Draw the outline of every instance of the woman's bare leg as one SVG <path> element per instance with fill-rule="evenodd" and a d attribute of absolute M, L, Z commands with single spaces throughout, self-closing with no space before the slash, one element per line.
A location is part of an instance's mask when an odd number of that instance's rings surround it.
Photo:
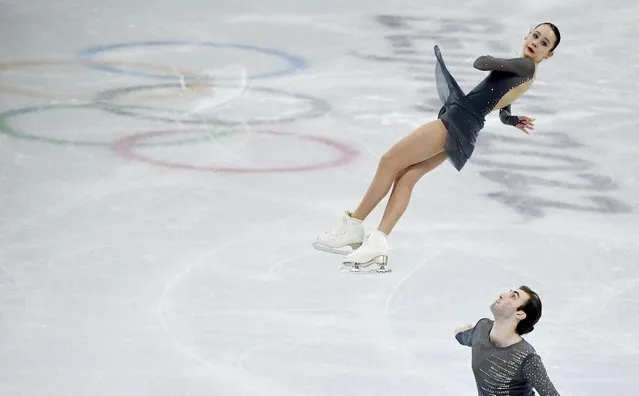
<path fill-rule="evenodd" d="M 390 150 L 383 155 L 379 162 L 376 173 L 364 197 L 352 215 L 354 219 L 364 220 L 388 193 L 400 172 L 412 165 L 417 164 L 444 152 L 444 145 L 447 132 L 443 123 L 439 120 L 435 120 L 421 126 L 395 144 Z"/>
<path fill-rule="evenodd" d="M 446 160 L 447 154 L 443 152 L 417 164 L 412 165 L 400 174 L 395 182 L 387 205 L 378 229 L 388 236 L 405 211 L 412 195 L 413 188 L 423 175 L 436 168 Z"/>

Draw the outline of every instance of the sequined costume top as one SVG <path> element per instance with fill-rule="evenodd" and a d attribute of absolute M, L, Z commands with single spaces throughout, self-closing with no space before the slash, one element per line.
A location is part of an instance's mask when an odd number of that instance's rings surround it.
<path fill-rule="evenodd" d="M 498 395 L 511 396 L 533 396 L 535 389 L 540 396 L 560 396 L 550 380 L 540 357 L 532 346 L 525 339 L 507 347 L 498 347 L 491 342 L 489 335 L 494 322 L 486 318 L 482 318 L 473 328 L 456 334 L 456 338 L 460 344 L 472 347 L 472 368 L 477 386 L 479 396 L 494 396 Z"/>
<path fill-rule="evenodd" d="M 480 83 L 467 94 L 460 87 L 448 69 L 444 61 L 439 47 L 435 45 L 434 50 L 437 62 L 435 72 L 437 91 L 442 107 L 439 112 L 438 117 L 443 123 L 447 130 L 446 142 L 444 147 L 449 159 L 457 170 L 461 170 L 472 155 L 478 134 L 484 126 L 485 118 L 494 108 L 500 108 L 500 118 L 503 123 L 514 126 L 519 123 L 518 117 L 511 115 L 511 108 L 510 103 L 523 93 L 530 85 L 535 75 L 536 67 L 532 60 L 525 58 L 502 59 L 489 56 L 481 56 L 475 61 L 473 66 L 477 69 L 491 72 Z"/>
<path fill-rule="evenodd" d="M 490 71 L 490 74 L 484 79 L 471 91 L 465 96 L 484 118 L 497 106 L 502 99 L 509 99 L 506 97 L 512 90 L 512 93 L 521 86 L 529 81 L 534 77 L 535 71 L 535 65 L 532 60 L 525 58 L 502 59 L 489 56 L 482 56 L 477 58 L 473 65 L 476 69 L 484 71 Z M 503 123 L 514 126 L 519 122 L 518 117 L 511 115 L 511 105 L 509 103 L 501 107 L 500 112 L 500 118 Z"/>

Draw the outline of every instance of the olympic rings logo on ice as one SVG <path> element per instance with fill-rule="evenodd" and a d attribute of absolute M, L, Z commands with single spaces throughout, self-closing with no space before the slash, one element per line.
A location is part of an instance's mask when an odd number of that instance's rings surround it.
<path fill-rule="evenodd" d="M 13 138 L 31 140 L 52 144 L 111 148 L 124 157 L 162 166 L 202 171 L 243 173 L 264 172 L 299 172 L 344 165 L 356 157 L 357 151 L 348 145 L 322 136 L 298 135 L 284 132 L 252 130 L 252 127 L 290 123 L 301 119 L 321 117 L 331 110 L 330 103 L 314 96 L 272 88 L 251 86 L 247 88 L 249 79 L 270 78 L 296 73 L 308 67 L 301 58 L 280 51 L 245 45 L 173 41 L 116 44 L 91 48 L 79 52 L 78 59 L 54 59 L 0 62 L 0 73 L 26 68 L 79 66 L 99 71 L 175 81 L 160 84 L 130 85 L 95 93 L 56 93 L 52 90 L 34 89 L 18 85 L 0 85 L 0 93 L 47 99 L 49 104 L 17 108 L 0 113 L 0 132 Z M 246 139 L 257 136 L 295 138 L 337 151 L 336 158 L 312 164 L 300 164 L 288 166 L 236 167 L 217 165 L 197 165 L 154 159 L 139 153 L 140 148 L 153 147 L 166 149 L 190 144 L 223 143 L 220 138 L 224 136 L 226 143 L 237 144 L 237 136 Z M 239 50 L 264 54 L 288 63 L 286 67 L 274 71 L 248 74 L 243 64 L 199 72 L 147 62 L 133 62 L 96 58 L 111 51 L 119 53 L 126 49 L 140 47 L 162 48 L 168 46 L 204 46 Z M 141 120 L 170 123 L 180 127 L 169 130 L 137 132 L 130 135 L 91 139 L 86 137 L 86 129 L 71 137 L 67 131 L 60 137 L 23 131 L 12 119 L 22 116 L 39 114 L 53 110 L 94 111 Z M 264 96 L 263 102 L 271 104 L 279 99 L 286 102 L 286 111 L 273 111 L 266 106 L 252 106 L 249 111 L 253 114 L 260 111 L 268 114 L 248 118 L 242 113 L 237 117 L 229 116 L 229 103 L 235 104 L 257 96 Z M 175 106 L 175 98 L 195 100 L 195 104 Z M 301 109 L 290 111 L 291 103 L 301 103 Z M 164 105 L 159 102 L 170 98 L 172 103 Z"/>

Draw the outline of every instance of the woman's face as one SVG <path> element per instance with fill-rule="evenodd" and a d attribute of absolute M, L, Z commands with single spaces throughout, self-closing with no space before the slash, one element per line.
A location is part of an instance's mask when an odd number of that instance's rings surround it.
<path fill-rule="evenodd" d="M 552 52 L 550 50 L 554 45 L 557 39 L 554 32 L 549 25 L 540 25 L 531 31 L 524 41 L 523 48 L 523 55 L 537 63 L 552 56 Z"/>

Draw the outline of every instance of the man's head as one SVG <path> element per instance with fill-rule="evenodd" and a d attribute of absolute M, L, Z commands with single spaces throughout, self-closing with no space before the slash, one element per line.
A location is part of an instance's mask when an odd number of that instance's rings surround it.
<path fill-rule="evenodd" d="M 522 286 L 517 289 L 500 294 L 497 300 L 491 304 L 490 308 L 494 316 L 496 321 L 512 321 L 516 326 L 515 331 L 520 335 L 526 334 L 530 332 L 534 329 L 534 325 L 539 321 L 542 313 L 542 304 L 538 295 L 527 286 Z"/>

